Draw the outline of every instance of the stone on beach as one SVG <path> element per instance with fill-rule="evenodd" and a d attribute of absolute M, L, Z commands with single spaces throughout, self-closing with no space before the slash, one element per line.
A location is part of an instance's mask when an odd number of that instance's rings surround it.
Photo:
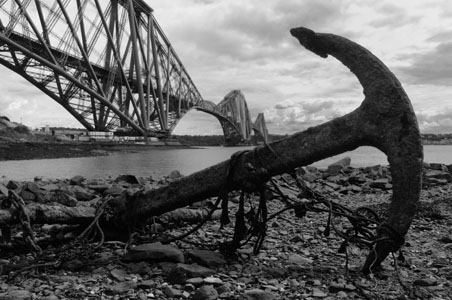
<path fill-rule="evenodd" d="M 193 260 L 195 262 L 203 266 L 210 268 L 216 268 L 224 266 L 226 262 L 222 254 L 213 251 L 207 250 L 201 250 L 196 249 L 188 251 L 187 252 L 187 256 Z"/>
<path fill-rule="evenodd" d="M 164 245 L 158 242 L 156 243 L 151 243 L 139 245 L 131 249 L 123 256 L 123 260 L 131 262 L 136 261 L 164 262 L 165 261 L 169 262 L 184 263 L 184 258 L 183 253 L 178 249 L 168 245 Z"/>
<path fill-rule="evenodd" d="M 341 159 L 340 160 L 333 163 L 328 166 L 328 173 L 333 175 L 338 173 L 343 169 L 346 167 L 350 166 L 351 160 L 351 158 L 349 157 L 345 157 Z"/>

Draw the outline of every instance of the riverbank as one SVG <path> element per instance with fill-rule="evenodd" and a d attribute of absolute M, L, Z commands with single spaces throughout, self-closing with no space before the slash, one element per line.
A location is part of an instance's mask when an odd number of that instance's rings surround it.
<path fill-rule="evenodd" d="M 347 247 L 348 261 L 344 253 L 338 253 L 344 241 L 333 231 L 326 237 L 328 213 L 309 212 L 301 218 L 290 209 L 268 222 L 265 240 L 259 254 L 253 254 L 253 240 L 240 248 L 236 256 L 227 256 L 220 243 L 232 239 L 238 195 L 231 195 L 230 208 L 231 224 L 222 229 L 218 219 L 207 222 L 202 229 L 183 240 L 166 245 L 150 243 L 163 237 L 159 233 L 179 235 L 196 226 L 191 222 L 158 217 L 146 229 L 131 240 L 132 246 L 116 239 L 107 241 L 97 249 L 97 240 L 90 243 L 79 242 L 47 246 L 42 255 L 23 254 L 2 248 L 0 264 L 5 272 L 0 278 L 0 296 L 12 299 L 81 299 L 91 297 L 106 299 L 195 299 L 202 300 L 227 299 L 451 299 L 452 289 L 452 178 L 450 166 L 442 164 L 425 164 L 423 174 L 424 180 L 419 211 L 406 238 L 407 242 L 403 248 L 404 261 L 387 258 L 383 264 L 384 270 L 369 276 L 362 275 L 359 270 L 369 250 L 352 244 Z M 104 199 L 142 190 L 153 189 L 179 179 L 178 171 L 162 178 L 140 177 L 131 175 L 94 180 L 89 180 L 79 176 L 67 179 L 26 182 L 16 182 L 5 179 L 0 185 L 0 195 L 4 202 L 9 187 L 23 197 L 28 206 L 37 204 L 74 209 L 78 207 L 91 208 L 93 216 Z M 390 200 L 392 187 L 390 170 L 383 166 L 360 168 L 339 165 L 325 170 L 308 167 L 299 169 L 297 175 L 312 189 L 328 199 L 353 209 L 363 206 L 373 209 L 378 215 L 383 216 Z M 37 240 L 52 238 L 63 241 L 75 236 L 68 226 L 47 222 L 51 225 L 34 225 Z M 277 185 L 287 195 L 299 201 L 305 201 L 289 176 L 283 175 L 275 178 Z M 286 205 L 276 197 L 268 202 L 269 215 L 276 213 Z M 188 209 L 198 212 L 208 210 L 215 199 L 209 199 L 201 203 L 196 203 Z M 245 206 L 248 213 L 258 202 L 258 198 L 251 197 Z M 17 227 L 14 232 L 16 239 L 20 239 L 21 227 Z"/>
<path fill-rule="evenodd" d="M 17 160 L 45 159 L 58 158 L 71 158 L 80 157 L 103 156 L 112 154 L 116 152 L 130 152 L 145 151 L 149 149 L 182 149 L 191 148 L 191 147 L 175 143 L 169 144 L 162 143 L 154 144 L 148 144 L 104 143 L 86 143 L 64 142 L 59 142 L 11 141 L 5 142 L 0 141 L 0 161 Z"/>

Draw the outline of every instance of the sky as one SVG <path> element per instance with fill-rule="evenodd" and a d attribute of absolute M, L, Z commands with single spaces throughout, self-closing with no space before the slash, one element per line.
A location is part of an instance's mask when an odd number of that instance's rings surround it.
<path fill-rule="evenodd" d="M 361 44 L 382 60 L 399 79 L 411 100 L 422 133 L 452 133 L 452 0 L 401 0 L 397 1 L 341 0 L 246 0 L 147 0 L 148 5 L 154 9 L 154 15 L 204 98 L 218 104 L 230 90 L 239 89 L 244 93 L 253 121 L 260 112 L 264 113 L 268 129 L 271 134 L 291 134 L 325 122 L 350 112 L 359 106 L 363 99 L 362 87 L 351 72 L 333 57 L 324 59 L 304 49 L 289 33 L 290 28 L 302 26 L 320 32 L 337 34 Z M 33 127 L 56 126 L 81 127 L 79 123 L 55 102 L 5 67 L 0 66 L 0 114 Z M 199 135 L 208 134 L 222 134 L 220 123 L 213 117 L 202 112 L 190 111 L 179 123 L 174 133 Z"/>

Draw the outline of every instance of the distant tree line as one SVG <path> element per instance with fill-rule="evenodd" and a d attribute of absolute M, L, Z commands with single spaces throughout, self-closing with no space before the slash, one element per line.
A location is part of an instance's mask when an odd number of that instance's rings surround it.
<path fill-rule="evenodd" d="M 451 140 L 452 138 L 452 134 L 421 134 L 422 139 L 427 140 L 437 141 L 447 139 L 447 140 Z"/>
<path fill-rule="evenodd" d="M 224 144 L 224 135 L 174 135 L 173 137 L 177 139 L 181 144 L 189 146 L 220 146 Z M 282 139 L 287 137 L 290 135 L 269 135 L 270 142 Z M 254 142 L 254 137 L 253 140 Z"/>

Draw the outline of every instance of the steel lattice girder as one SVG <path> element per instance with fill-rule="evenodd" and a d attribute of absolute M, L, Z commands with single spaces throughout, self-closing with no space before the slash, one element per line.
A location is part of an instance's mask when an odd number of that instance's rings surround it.
<path fill-rule="evenodd" d="M 171 128 L 186 111 L 197 105 L 201 105 L 203 99 L 171 45 L 152 14 L 152 10 L 144 1 L 134 0 L 116 0 L 106 1 L 92 0 L 55 0 L 50 6 L 49 1 L 39 0 L 2 0 L 0 8 L 0 63 L 21 75 L 63 106 L 89 130 L 111 130 L 121 126 L 130 128 L 143 135 L 150 133 L 169 133 Z"/>

